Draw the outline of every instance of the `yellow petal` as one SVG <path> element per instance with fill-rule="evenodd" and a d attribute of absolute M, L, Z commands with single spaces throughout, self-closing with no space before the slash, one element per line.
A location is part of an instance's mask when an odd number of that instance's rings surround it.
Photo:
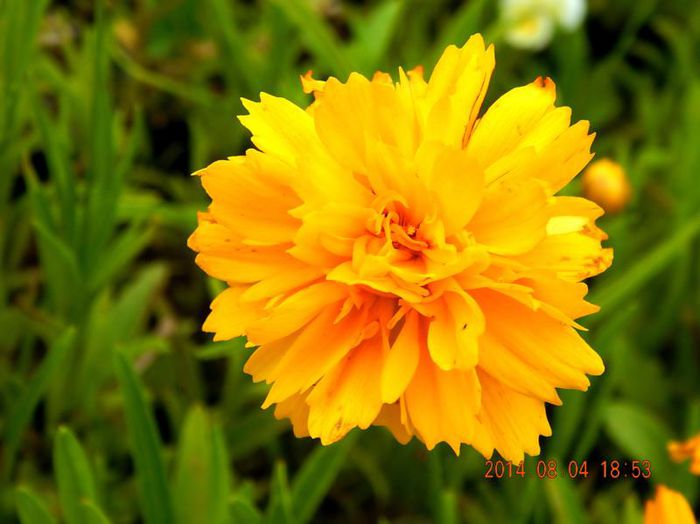
<path fill-rule="evenodd" d="M 339 323 L 335 323 L 340 307 L 328 308 L 306 326 L 282 357 L 269 377 L 274 383 L 263 405 L 264 408 L 274 403 L 280 402 L 291 395 L 310 388 L 343 358 L 353 348 L 361 342 L 363 333 L 367 326 L 368 313 L 366 309 L 352 312 Z"/>
<path fill-rule="evenodd" d="M 405 322 L 387 356 L 383 369 L 381 379 L 382 401 L 388 404 L 396 401 L 404 392 L 413 377 L 418 362 L 419 350 L 419 339 L 421 335 L 419 331 L 419 315 L 415 312 L 409 312 L 405 318 Z"/>
<path fill-rule="evenodd" d="M 517 353 L 509 350 L 487 333 L 480 338 L 479 368 L 484 371 L 504 385 L 521 394 L 554 404 L 560 404 L 561 402 L 554 386 L 541 375 L 533 371 L 533 367 L 521 359 Z"/>
<path fill-rule="evenodd" d="M 605 370 L 601 359 L 581 338 L 574 329 L 555 320 L 542 311 L 534 311 L 508 297 L 493 291 L 475 289 L 472 293 L 484 312 L 488 333 L 498 342 L 531 367 L 533 373 L 539 374 L 553 386 L 584 390 L 588 388 L 589 382 L 585 374 L 599 375 Z"/>
<path fill-rule="evenodd" d="M 654 499 L 647 501 L 645 508 L 644 524 L 697 524 L 689 503 L 681 493 L 670 489 L 662 485 L 657 486 Z"/>
<path fill-rule="evenodd" d="M 452 447 L 455 453 L 459 453 L 461 443 L 471 442 L 476 422 L 475 415 L 480 405 L 480 386 L 474 369 L 465 371 L 461 370 L 444 371 L 436 367 L 430 358 L 426 348 L 421 348 L 418 367 L 410 384 L 405 393 L 406 409 L 411 425 L 430 450 L 439 442 L 445 441 Z"/>
<path fill-rule="evenodd" d="M 484 196 L 482 204 L 468 226 L 479 243 L 487 246 L 490 252 L 503 255 L 513 255 L 531 251 L 546 235 L 546 227 L 549 217 L 547 210 L 547 195 L 545 189 L 537 180 L 516 178 L 498 180 L 490 186 Z"/>
<path fill-rule="evenodd" d="M 491 105 L 477 124 L 471 137 L 466 146 L 466 150 L 477 156 L 484 167 L 488 167 L 496 161 L 514 151 L 520 146 L 524 146 L 524 141 L 529 134 L 537 129 L 545 115 L 554 110 L 554 103 L 556 95 L 554 85 L 551 81 L 539 79 L 530 84 L 510 90 Z M 562 126 L 562 122 L 556 122 L 551 125 L 557 125 L 559 133 L 563 132 L 568 126 L 568 121 Z"/>
<path fill-rule="evenodd" d="M 381 409 L 379 414 L 375 420 L 374 425 L 387 427 L 398 441 L 403 444 L 408 443 L 412 437 L 412 433 L 401 420 L 401 407 L 399 402 L 389 404 L 384 404 Z"/>
<path fill-rule="evenodd" d="M 524 457 L 524 453 L 531 455 L 538 455 L 540 451 L 539 442 L 539 435 L 550 436 L 551 431 L 542 401 L 519 393 L 505 386 L 480 369 L 478 375 L 482 390 L 482 405 L 478 417 L 479 423 L 476 430 L 474 446 L 483 454 L 488 457 L 495 448 L 503 458 L 517 465 Z"/>
<path fill-rule="evenodd" d="M 323 444 L 330 444 L 340 439 L 353 427 L 367 428 L 377 417 L 382 406 L 380 386 L 381 366 L 377 366 L 377 360 L 383 359 L 380 337 L 366 341 L 355 349 L 329 373 L 325 375 L 313 389 L 308 397 L 309 413 L 308 427 L 310 435 L 315 438 L 320 438 Z"/>
<path fill-rule="evenodd" d="M 252 140 L 260 150 L 272 157 L 303 173 L 292 178 L 289 182 L 306 205 L 319 206 L 331 201 L 342 201 L 346 200 L 362 202 L 368 200 L 371 195 L 354 178 L 350 172 L 341 168 L 328 153 L 318 137 L 313 118 L 303 110 L 287 100 L 262 93 L 260 102 L 242 101 L 250 114 L 238 118 L 253 134 Z"/>
<path fill-rule="evenodd" d="M 447 147 L 435 142 L 429 142 L 418 153 L 417 159 L 419 176 L 425 185 L 437 206 L 440 219 L 444 226 L 446 238 L 463 229 L 472 217 L 480 205 L 483 191 L 483 173 L 474 159 L 461 149 Z"/>
<path fill-rule="evenodd" d="M 294 435 L 299 438 L 309 436 L 308 427 L 308 417 L 309 409 L 306 400 L 306 394 L 298 394 L 288 398 L 277 405 L 274 412 L 275 418 L 279 419 L 288 418 L 292 424 Z"/>
<path fill-rule="evenodd" d="M 210 306 L 212 310 L 205 321 L 202 330 L 214 333 L 214 341 L 227 340 L 246 334 L 247 328 L 251 322 L 260 316 L 262 309 L 262 303 L 241 303 L 240 298 L 243 291 L 242 287 L 232 287 L 225 290 L 216 297 Z"/>
<path fill-rule="evenodd" d="M 436 302 L 434 306 L 434 317 L 429 324 L 427 342 L 431 358 L 435 364 L 443 370 L 458 369 L 466 370 L 474 367 L 478 360 L 479 351 L 478 338 L 483 331 L 484 324 L 483 317 L 476 302 L 468 295 L 460 296 L 454 293 L 446 293 L 441 301 Z"/>
<path fill-rule="evenodd" d="M 343 287 L 331 282 L 321 282 L 302 289 L 298 291 L 274 306 L 270 307 L 261 315 L 259 311 L 255 312 L 254 318 L 249 320 L 249 326 L 247 332 L 248 337 L 251 343 L 257 345 L 263 345 L 291 334 L 302 328 L 325 308 L 341 301 L 347 296 L 347 290 Z"/>
<path fill-rule="evenodd" d="M 487 90 L 495 63 L 493 45 L 486 50 L 482 36 L 477 34 L 471 37 L 461 49 L 451 45 L 446 49 L 436 65 L 428 82 L 422 109 L 425 121 L 425 135 L 444 144 L 455 147 L 460 147 L 467 142 Z"/>

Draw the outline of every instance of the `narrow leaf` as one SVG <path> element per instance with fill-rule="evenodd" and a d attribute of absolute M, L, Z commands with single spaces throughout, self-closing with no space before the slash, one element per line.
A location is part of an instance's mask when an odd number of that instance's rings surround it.
<path fill-rule="evenodd" d="M 53 462 L 58 488 L 59 497 L 65 518 L 68 524 L 79 524 L 84 523 L 80 506 L 83 499 L 96 499 L 96 490 L 94 480 L 88 460 L 80 444 L 70 430 L 65 427 L 59 427 L 54 443 Z"/>
<path fill-rule="evenodd" d="M 21 524 L 56 524 L 56 521 L 49 512 L 44 502 L 27 488 L 21 486 L 16 492 L 15 500 L 17 506 L 18 516 Z"/>
<path fill-rule="evenodd" d="M 262 516 L 258 510 L 246 499 L 239 496 L 234 496 L 230 503 L 230 511 L 231 521 L 236 524 L 260 524 L 262 521 Z"/>
<path fill-rule="evenodd" d="M 291 496 L 288 483 L 286 466 L 284 462 L 280 461 L 275 464 L 271 486 L 270 501 L 268 509 L 268 522 L 271 524 L 292 524 L 296 522 L 293 518 Z"/>
<path fill-rule="evenodd" d="M 323 498 L 331 487 L 337 475 L 344 463 L 348 452 L 357 438 L 358 432 L 351 432 L 339 442 L 332 445 L 316 448 L 306 460 L 301 469 L 295 477 L 292 484 L 292 503 L 298 523 L 305 523 L 311 520 Z"/>
<path fill-rule="evenodd" d="M 171 496 L 168 487 L 167 478 L 162 458 L 159 439 L 153 418 L 148 408 L 138 379 L 130 363 L 121 354 L 117 354 L 115 363 L 117 376 L 121 386 L 131 449 L 136 469 L 142 511 L 146 524 L 169 524 L 175 522 Z"/>
<path fill-rule="evenodd" d="M 174 489 L 176 515 L 179 523 L 185 524 L 198 521 L 216 524 L 227 522 L 228 516 L 228 509 L 226 501 L 230 488 L 228 460 L 220 428 L 213 422 L 210 415 L 200 406 L 194 406 L 185 419 L 178 450 Z"/>
<path fill-rule="evenodd" d="M 47 390 L 49 384 L 55 372 L 65 360 L 67 354 L 73 346 L 75 335 L 75 328 L 69 327 L 62 333 L 50 348 L 35 374 L 29 381 L 17 401 L 13 404 L 5 426 L 4 439 L 5 446 L 4 477 L 6 478 L 12 467 L 19 442 L 36 407 Z"/>
<path fill-rule="evenodd" d="M 300 37 L 322 65 L 335 75 L 344 80 L 350 72 L 356 69 L 345 51 L 329 28 L 324 22 L 318 13 L 313 10 L 310 3 L 303 0 L 273 0 L 275 5 L 279 7 L 289 20 L 293 24 L 298 28 Z"/>
<path fill-rule="evenodd" d="M 626 403 L 616 403 L 606 407 L 604 413 L 605 426 L 609 436 L 631 460 L 648 460 L 652 468 L 652 478 L 661 482 L 666 482 L 670 480 L 672 466 L 666 448 L 667 443 L 671 440 L 671 432 L 662 422 L 639 407 Z"/>
<path fill-rule="evenodd" d="M 82 501 L 79 508 L 83 524 L 109 524 L 110 521 L 99 507 L 92 501 Z"/>
<path fill-rule="evenodd" d="M 678 230 L 668 239 L 639 260 L 631 267 L 627 269 L 616 279 L 611 279 L 601 287 L 601 291 L 591 294 L 590 301 L 601 306 L 601 312 L 593 317 L 591 323 L 598 321 L 604 311 L 614 311 L 616 307 L 626 299 L 632 296 L 654 276 L 670 263 L 675 257 L 700 231 L 700 216 L 697 216 L 683 227 Z"/>

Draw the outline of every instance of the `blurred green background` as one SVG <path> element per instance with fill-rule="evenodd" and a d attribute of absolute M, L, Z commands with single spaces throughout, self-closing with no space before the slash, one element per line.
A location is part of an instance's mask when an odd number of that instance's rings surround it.
<path fill-rule="evenodd" d="M 700 500 L 697 479 L 667 457 L 666 442 L 700 431 L 700 265 L 697 237 L 700 225 L 700 4 L 694 0 L 590 0 L 584 26 L 573 32 L 558 32 L 548 47 L 537 53 L 515 49 L 504 43 L 497 4 L 491 1 L 175 0 L 92 1 L 0 0 L 0 523 L 303 523 L 307 522 L 484 523 L 640 523 L 643 503 L 658 482 L 682 490 L 696 508 Z M 401 446 L 381 427 L 357 433 L 330 447 L 292 437 L 289 425 L 259 407 L 266 390 L 240 371 L 248 352 L 240 340 L 214 344 L 199 330 L 213 296 L 222 288 L 196 267 L 185 243 L 208 199 L 191 173 L 214 160 L 241 153 L 249 144 L 248 132 L 233 118 L 243 112 L 239 97 L 256 98 L 261 90 L 307 104 L 298 77 L 311 68 L 318 77 L 424 65 L 428 73 L 447 43 L 462 44 L 473 31 L 496 43 L 497 67 L 486 104 L 509 89 L 547 74 L 557 82 L 559 103 L 572 106 L 575 118 L 589 119 L 598 136 L 593 150 L 624 165 L 634 188 L 633 202 L 621 213 L 602 219 L 616 253 L 614 267 L 592 284 L 592 299 L 603 311 L 585 321 L 589 341 L 603 355 L 608 368 L 587 393 L 563 392 L 564 406 L 549 410 L 555 436 L 542 440 L 542 455 L 526 459 L 527 478 L 484 479 L 484 459 L 465 445 L 459 458 L 442 445 L 429 454 L 419 442 Z M 601 460 L 650 460 L 653 472 L 651 480 L 602 479 Z M 558 478 L 541 481 L 534 472 L 538 459 L 558 461 Z M 589 476 L 571 479 L 566 472 L 569 460 L 587 461 Z M 579 181 L 566 190 L 577 194 Z"/>

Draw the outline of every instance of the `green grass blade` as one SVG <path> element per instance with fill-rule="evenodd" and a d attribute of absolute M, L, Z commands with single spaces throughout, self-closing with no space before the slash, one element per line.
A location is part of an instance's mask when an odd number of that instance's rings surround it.
<path fill-rule="evenodd" d="M 552 514 L 554 517 L 553 521 L 562 524 L 584 524 L 588 521 L 584 507 L 580 497 L 580 491 L 576 489 L 573 480 L 564 475 L 560 474 L 554 479 L 548 479 L 544 484 L 545 492 Z"/>
<path fill-rule="evenodd" d="M 112 233 L 116 215 L 116 209 L 123 182 L 118 176 L 119 172 L 115 167 L 115 157 L 113 147 L 113 115 L 109 84 L 109 70 L 108 29 L 105 19 L 103 0 L 96 4 L 96 19 L 94 41 L 94 65 L 92 85 L 92 100 L 90 130 L 90 165 L 88 171 L 88 190 L 87 207 L 83 228 L 85 233 L 81 260 L 89 273 L 99 268 L 99 258 L 110 256 L 105 249 L 106 244 Z"/>
<path fill-rule="evenodd" d="M 238 337 L 228 341 L 210 343 L 203 347 L 195 353 L 196 358 L 203 360 L 209 360 L 227 358 L 239 355 L 244 351 L 246 341 L 245 337 Z"/>
<path fill-rule="evenodd" d="M 353 25 L 354 39 L 350 50 L 353 61 L 359 65 L 361 71 L 368 75 L 372 75 L 378 68 L 395 34 L 402 11 L 404 3 L 398 0 L 388 0 L 378 5 L 367 17 L 363 17 L 355 21 Z"/>
<path fill-rule="evenodd" d="M 231 517 L 231 522 L 237 524 L 259 524 L 263 522 L 262 514 L 246 499 L 239 496 L 234 496 L 230 502 L 230 506 L 229 513 Z"/>
<path fill-rule="evenodd" d="M 92 273 L 89 285 L 89 289 L 93 292 L 97 292 L 104 286 L 113 279 L 116 274 L 125 269 L 142 250 L 146 247 L 153 237 L 155 231 L 155 227 L 148 227 L 144 228 L 143 224 L 136 222 L 110 242 L 108 249 L 110 256 L 105 259 Z"/>
<path fill-rule="evenodd" d="M 51 179 L 56 188 L 59 203 L 61 223 L 64 237 L 71 243 L 75 240 L 76 204 L 75 188 L 77 179 L 71 170 L 68 154 L 60 140 L 61 133 L 57 133 L 56 124 L 51 122 L 44 105 L 35 91 L 32 101 L 36 121 L 40 134 L 46 156 Z"/>
<path fill-rule="evenodd" d="M 179 442 L 174 488 L 176 514 L 178 521 L 183 524 L 200 521 L 215 524 L 227 523 L 228 517 L 227 499 L 230 489 L 230 482 L 227 455 L 220 428 L 216 425 L 203 407 L 195 405 L 186 416 Z"/>
<path fill-rule="evenodd" d="M 438 513 L 439 517 L 438 521 L 441 524 L 458 524 L 459 522 L 458 513 L 459 515 L 457 494 L 452 489 L 444 489 L 441 493 L 439 502 L 438 503 Z"/>
<path fill-rule="evenodd" d="M 291 495 L 288 483 L 286 463 L 279 461 L 275 465 L 271 485 L 270 501 L 268 507 L 268 518 L 265 520 L 270 524 L 293 524 L 296 522 L 293 517 L 293 513 Z"/>
<path fill-rule="evenodd" d="M 34 63 L 33 56 L 38 28 L 49 0 L 40 0 L 25 2 L 15 0 L 0 3 L 0 171 L 0 212 L 4 211 L 13 179 L 12 173 L 19 149 L 15 147 L 20 120 L 18 111 L 21 106 L 20 101 L 25 91 L 27 80 L 27 69 Z"/>
<path fill-rule="evenodd" d="M 110 524 L 110 521 L 101 509 L 92 501 L 81 501 L 79 508 L 83 524 Z"/>
<path fill-rule="evenodd" d="M 428 63 L 434 65 L 440 57 L 446 47 L 450 44 L 460 46 L 464 44 L 471 34 L 482 31 L 484 15 L 489 2 L 486 0 L 473 0 L 462 4 L 460 8 L 451 16 L 446 26 L 440 34 L 430 53 L 430 59 Z"/>
<path fill-rule="evenodd" d="M 607 433 L 613 442 L 632 460 L 649 460 L 652 467 L 652 478 L 658 482 L 667 483 L 673 478 L 672 465 L 665 446 L 672 438 L 670 430 L 659 420 L 642 409 L 634 405 L 625 403 L 615 403 L 606 407 L 604 413 L 604 420 Z"/>
<path fill-rule="evenodd" d="M 299 36 L 321 64 L 326 69 L 341 80 L 345 80 L 349 73 L 357 69 L 344 49 L 328 25 L 324 24 L 319 14 L 312 9 L 309 3 L 304 0 L 273 0 L 274 4 L 279 7 L 291 23 L 296 26 L 299 32 Z"/>
<path fill-rule="evenodd" d="M 317 447 L 306 460 L 292 482 L 292 506 L 298 523 L 310 522 L 319 505 L 330 488 L 344 463 L 348 453 L 357 438 L 358 432 L 351 432 L 339 442 L 329 446 Z"/>
<path fill-rule="evenodd" d="M 29 488 L 21 487 L 16 490 L 15 499 L 19 520 L 21 524 L 56 524 L 56 521 L 50 513 L 42 500 L 28 489 Z"/>
<path fill-rule="evenodd" d="M 45 281 L 56 310 L 70 319 L 77 319 L 82 310 L 84 295 L 84 288 L 81 270 L 74 252 L 64 241 L 39 221 L 35 221 L 34 226 L 37 233 L 40 257 L 45 276 Z"/>
<path fill-rule="evenodd" d="M 700 216 L 696 216 L 673 234 L 670 238 L 658 246 L 638 261 L 635 265 L 621 273 L 617 278 L 611 279 L 590 295 L 590 301 L 601 306 L 601 312 L 593 317 L 590 323 L 599 321 L 606 311 L 613 311 L 626 299 L 633 296 L 653 277 L 657 274 L 673 260 L 676 254 L 682 250 L 687 244 L 697 236 L 700 231 Z"/>
<path fill-rule="evenodd" d="M 258 65 L 250 59 L 248 50 L 238 28 L 233 12 L 232 3 L 225 0 L 212 0 L 209 5 L 212 15 L 210 19 L 220 45 L 224 51 L 227 63 L 224 73 L 228 76 L 229 89 L 234 89 L 241 84 L 249 92 L 255 92 L 260 90 L 260 73 Z"/>
<path fill-rule="evenodd" d="M 136 333 L 139 322 L 144 320 L 149 306 L 159 287 L 163 285 L 166 275 L 166 267 L 160 264 L 155 264 L 145 267 L 136 275 L 132 278 L 132 282 L 124 289 L 111 310 L 110 319 L 103 336 L 107 341 L 114 342 L 127 340 Z"/>
<path fill-rule="evenodd" d="M 37 405 L 47 389 L 56 370 L 66 361 L 65 357 L 73 346 L 75 335 L 75 328 L 67 328 L 57 339 L 51 347 L 35 374 L 28 383 L 15 403 L 13 403 L 12 408 L 6 420 L 4 435 L 4 465 L 3 478 L 8 478 L 15 460 L 15 456 L 21 437 L 25 430 Z"/>
<path fill-rule="evenodd" d="M 123 401 L 132 453 L 138 478 L 139 492 L 144 519 L 147 524 L 169 524 L 175 522 L 172 500 L 168 485 L 166 472 L 161 453 L 160 443 L 154 420 L 148 408 L 138 379 L 131 365 L 123 355 L 117 354 L 115 359 L 116 373 L 122 389 Z"/>
<path fill-rule="evenodd" d="M 69 429 L 65 427 L 60 427 L 54 441 L 53 461 L 59 496 L 65 520 L 69 524 L 84 524 L 85 521 L 82 516 L 81 502 L 85 499 L 96 500 L 96 490 L 93 475 L 86 455 L 80 444 Z"/>

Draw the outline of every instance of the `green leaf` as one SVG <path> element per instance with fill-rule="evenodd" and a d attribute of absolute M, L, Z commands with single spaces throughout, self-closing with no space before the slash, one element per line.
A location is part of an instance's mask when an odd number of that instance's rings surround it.
<path fill-rule="evenodd" d="M 303 0 L 273 0 L 274 4 L 285 14 L 290 22 L 298 28 L 300 37 L 322 65 L 336 76 L 343 80 L 353 71 L 357 69 L 329 27 L 323 21 L 319 13 L 313 10 L 310 3 Z"/>
<path fill-rule="evenodd" d="M 145 228 L 142 223 L 136 222 L 122 233 L 112 240 L 108 248 L 108 252 L 112 255 L 103 260 L 99 267 L 92 272 L 89 288 L 93 293 L 97 293 L 104 286 L 113 279 L 118 272 L 125 270 L 133 260 L 148 244 L 151 240 L 155 231 L 155 227 L 149 227 Z"/>
<path fill-rule="evenodd" d="M 268 517 L 267 521 L 271 524 L 292 524 L 296 522 L 293 517 L 292 510 L 291 493 L 288 485 L 286 464 L 279 460 L 275 465 L 271 486 L 270 500 L 268 508 Z"/>
<path fill-rule="evenodd" d="M 30 379 L 17 400 L 13 403 L 5 425 L 4 438 L 5 447 L 3 476 L 7 478 L 12 468 L 17 448 L 22 435 L 25 430 L 38 403 L 47 390 L 49 384 L 56 371 L 65 361 L 66 356 L 73 346 L 75 337 L 75 329 L 71 327 L 65 330 L 56 340 L 50 348 L 34 376 Z"/>
<path fill-rule="evenodd" d="M 28 488 L 22 487 L 17 489 L 15 497 L 19 519 L 22 524 L 56 524 L 56 521 L 46 507 L 43 501 L 30 491 Z"/>
<path fill-rule="evenodd" d="M 35 221 L 34 225 L 38 236 L 39 250 L 42 268 L 45 272 L 45 281 L 56 309 L 71 319 L 77 318 L 82 308 L 84 293 L 84 288 L 80 270 L 76 256 L 69 246 L 42 223 Z"/>
<path fill-rule="evenodd" d="M 159 264 L 154 264 L 146 267 L 138 273 L 124 290 L 110 311 L 110 317 L 104 335 L 108 341 L 113 342 L 127 340 L 134 335 L 139 324 L 144 318 L 157 288 L 163 284 L 166 274 L 166 266 Z"/>
<path fill-rule="evenodd" d="M 344 463 L 348 453 L 357 438 L 358 432 L 350 433 L 339 442 L 328 446 L 317 447 L 305 461 L 302 467 L 295 477 L 292 483 L 292 505 L 298 523 L 302 524 L 311 521 L 319 505 L 332 485 L 337 475 Z"/>
<path fill-rule="evenodd" d="M 248 500 L 240 496 L 234 496 L 230 502 L 230 510 L 231 521 L 236 524 L 260 524 L 262 521 L 262 515 Z"/>
<path fill-rule="evenodd" d="M 231 340 L 207 344 L 207 345 L 195 353 L 196 358 L 204 360 L 211 360 L 225 358 L 238 355 L 245 347 L 246 341 L 246 337 L 238 337 Z"/>
<path fill-rule="evenodd" d="M 56 127 L 50 120 L 39 95 L 35 92 L 32 100 L 33 104 L 36 122 L 38 126 L 46 155 L 51 179 L 56 188 L 64 237 L 70 242 L 74 241 L 76 214 L 75 176 L 71 170 L 69 157 L 63 143 L 58 138 L 62 135 L 56 132 Z"/>
<path fill-rule="evenodd" d="M 455 13 L 451 15 L 448 22 L 439 35 L 430 53 L 431 58 L 428 63 L 435 65 L 448 45 L 453 45 L 462 46 L 471 35 L 480 31 L 483 26 L 484 13 L 489 3 L 487 0 L 472 0 L 462 4 L 460 8 Z"/>
<path fill-rule="evenodd" d="M 586 516 L 586 512 L 580 497 L 580 491 L 577 490 L 572 480 L 564 474 L 560 473 L 556 478 L 547 480 L 544 484 L 546 496 L 554 518 L 552 521 L 558 524 L 583 524 L 587 522 Z"/>
<path fill-rule="evenodd" d="M 68 524 L 80 524 L 85 522 L 82 517 L 81 502 L 85 499 L 96 500 L 96 490 L 94 480 L 88 460 L 80 444 L 70 430 L 65 427 L 60 427 L 55 438 L 54 445 L 53 460 L 59 496 L 64 516 Z"/>
<path fill-rule="evenodd" d="M 211 417 L 202 406 L 196 406 L 191 409 L 186 417 L 179 443 L 174 487 L 176 515 L 179 523 L 186 524 L 197 521 L 218 524 L 229 521 L 227 499 L 230 490 L 229 463 L 220 427 L 212 421 Z"/>
<path fill-rule="evenodd" d="M 382 57 L 386 56 L 387 49 L 395 33 L 404 3 L 397 0 L 389 0 L 380 4 L 366 17 L 357 20 L 354 24 L 354 40 L 351 50 L 354 62 L 360 65 L 360 70 L 369 75 L 373 74 L 379 67 Z"/>
<path fill-rule="evenodd" d="M 458 511 L 458 502 L 457 495 L 452 489 L 446 489 L 441 492 L 440 499 L 438 503 L 438 513 L 439 517 L 437 521 L 441 524 L 459 524 Z"/>
<path fill-rule="evenodd" d="M 671 262 L 675 257 L 700 231 L 700 216 L 696 216 L 673 234 L 670 238 L 645 255 L 631 267 L 626 269 L 616 279 L 609 279 L 592 294 L 589 300 L 593 303 L 600 305 L 601 311 L 591 319 L 589 323 L 598 322 L 606 311 L 612 311 L 625 300 L 633 296 L 653 277 Z"/>
<path fill-rule="evenodd" d="M 123 181 L 119 176 L 119 171 L 115 166 L 114 146 L 112 133 L 113 125 L 113 116 L 109 85 L 109 70 L 108 29 L 105 19 L 103 0 L 96 2 L 95 17 L 95 30 L 90 131 L 90 163 L 88 173 L 86 213 L 84 218 L 81 262 L 89 275 L 97 270 L 102 259 L 112 256 L 105 248 L 113 232 L 116 216 L 117 203 L 122 189 Z"/>
<path fill-rule="evenodd" d="M 249 51 L 238 29 L 231 3 L 225 0 L 212 0 L 209 5 L 212 10 L 212 14 L 209 18 L 218 37 L 220 45 L 224 52 L 228 63 L 226 70 L 230 90 L 234 88 L 241 82 L 248 91 L 252 92 L 260 90 L 259 79 L 260 74 L 258 64 L 250 60 Z"/>
<path fill-rule="evenodd" d="M 666 448 L 667 444 L 671 439 L 671 432 L 660 420 L 637 406 L 625 403 L 616 403 L 606 407 L 604 411 L 604 418 L 606 430 L 610 438 L 626 455 L 628 459 L 641 461 L 646 460 L 650 461 L 652 468 L 652 479 L 658 482 L 670 482 L 672 475 L 672 466 Z"/>
<path fill-rule="evenodd" d="M 137 475 L 142 512 L 146 524 L 169 524 L 175 522 L 173 507 L 155 423 L 146 403 L 140 382 L 131 365 L 122 354 L 116 354 L 116 373 L 121 386 L 129 438 Z"/>
<path fill-rule="evenodd" d="M 35 51 L 37 39 L 36 35 L 45 10 L 48 4 L 48 0 L 37 0 L 32 2 L 12 1 L 0 2 L 0 174 L 0 214 L 4 214 L 5 208 L 14 177 L 15 162 L 20 150 L 17 146 L 21 122 L 19 116 L 20 101 L 26 90 L 28 69 L 35 61 L 32 56 Z"/>
<path fill-rule="evenodd" d="M 242 417 L 231 424 L 231 429 L 228 441 L 229 445 L 229 450 L 233 458 L 242 457 L 254 450 L 271 442 L 281 433 L 287 429 L 287 427 L 268 413 L 261 410 L 254 410 L 254 411 Z"/>
<path fill-rule="evenodd" d="M 83 524 L 109 524 L 110 521 L 99 507 L 92 501 L 85 501 L 85 500 L 80 503 L 79 509 Z"/>

